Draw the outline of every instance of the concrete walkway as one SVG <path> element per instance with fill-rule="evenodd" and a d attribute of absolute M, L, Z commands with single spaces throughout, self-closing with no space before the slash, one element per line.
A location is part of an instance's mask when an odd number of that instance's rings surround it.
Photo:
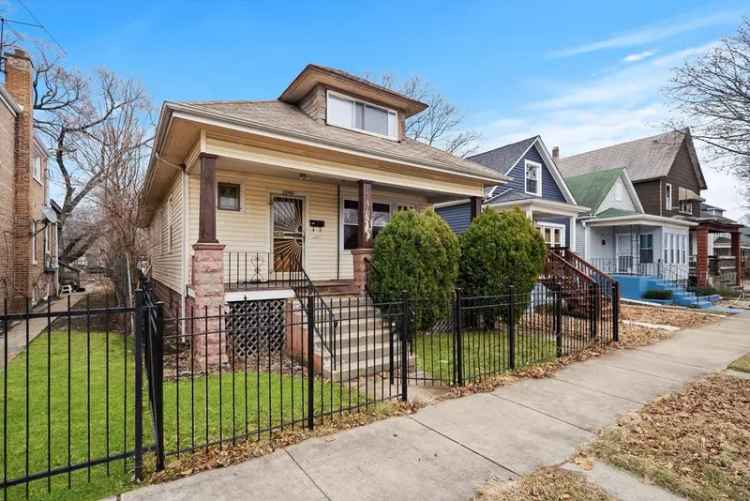
<path fill-rule="evenodd" d="M 578 448 L 593 439 L 596 429 L 613 424 L 617 418 L 662 394 L 678 389 L 691 380 L 721 368 L 750 350 L 750 311 L 715 325 L 676 333 L 672 339 L 645 348 L 616 352 L 562 369 L 554 378 L 522 381 L 495 391 L 443 402 L 425 408 L 412 416 L 394 418 L 322 438 L 309 440 L 265 457 L 169 483 L 146 487 L 120 496 L 124 500 L 228 500 L 233 499 L 294 500 L 442 500 L 469 499 L 488 479 L 511 480 L 540 466 L 564 463 Z M 602 484 L 621 499 L 675 499 L 669 493 L 646 486 L 641 491 L 633 478 L 598 463 L 589 477 Z"/>
<path fill-rule="evenodd" d="M 8 362 L 12 361 L 18 354 L 26 350 L 27 343 L 31 342 L 48 328 L 48 318 L 44 317 L 34 318 L 28 321 L 28 339 L 27 336 L 27 322 L 23 321 L 16 322 L 8 331 Z M 66 311 L 68 307 L 68 296 L 65 296 L 50 303 L 50 322 L 54 322 L 57 317 L 57 313 Z M 73 293 L 69 295 L 71 308 L 85 297 L 85 293 Z M 47 313 L 47 302 L 36 307 L 32 313 Z M 0 369 L 5 368 L 5 362 L 0 351 Z M 4 342 L 2 334 L 2 329 L 0 329 L 0 349 L 2 351 Z"/>

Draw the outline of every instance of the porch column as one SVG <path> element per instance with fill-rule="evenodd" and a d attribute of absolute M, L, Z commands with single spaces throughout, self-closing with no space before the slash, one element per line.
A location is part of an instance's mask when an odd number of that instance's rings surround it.
<path fill-rule="evenodd" d="M 481 214 L 483 198 L 478 196 L 474 196 L 470 198 L 470 221 L 472 221 Z"/>
<path fill-rule="evenodd" d="M 708 276 L 708 227 L 699 227 L 695 230 L 696 240 L 696 281 L 698 287 L 706 287 L 708 284 L 707 276 Z"/>
<path fill-rule="evenodd" d="M 199 239 L 193 246 L 191 287 L 194 294 L 192 302 L 192 345 L 195 359 L 202 368 L 208 371 L 215 370 L 221 365 L 225 365 L 228 360 L 226 337 L 220 317 L 226 314 L 223 269 L 224 255 L 224 245 L 219 243 L 216 237 L 216 183 L 215 162 L 217 157 L 213 155 L 201 154 L 200 159 L 201 165 L 199 219 Z M 223 341 L 225 346 L 220 346 Z"/>
<path fill-rule="evenodd" d="M 743 281 L 742 280 L 743 276 L 741 251 L 740 244 L 740 234 L 739 230 L 736 230 L 731 233 L 731 252 L 734 257 L 735 261 L 736 279 L 736 284 L 738 287 L 742 286 Z"/>
<path fill-rule="evenodd" d="M 576 230 L 577 230 L 576 225 L 576 216 L 570 216 L 569 221 L 569 226 L 570 240 L 567 244 L 567 246 L 572 252 L 576 252 L 576 241 L 577 237 Z"/>
<path fill-rule="evenodd" d="M 368 268 L 367 260 L 371 259 L 373 242 L 372 207 L 372 183 L 367 181 L 360 180 L 358 184 L 359 199 L 358 202 L 358 248 L 351 251 L 353 259 L 353 275 L 355 287 L 361 292 L 365 292 L 367 284 Z"/>

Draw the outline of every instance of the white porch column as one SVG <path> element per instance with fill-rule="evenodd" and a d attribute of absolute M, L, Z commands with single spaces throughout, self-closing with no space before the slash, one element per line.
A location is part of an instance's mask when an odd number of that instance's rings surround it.
<path fill-rule="evenodd" d="M 570 232 L 570 241 L 568 244 L 569 249 L 574 252 L 576 251 L 576 216 L 570 216 L 569 220 Z"/>
<path fill-rule="evenodd" d="M 525 212 L 526 212 L 527 219 L 528 218 L 533 221 L 533 210 L 531 207 L 527 207 Z"/>

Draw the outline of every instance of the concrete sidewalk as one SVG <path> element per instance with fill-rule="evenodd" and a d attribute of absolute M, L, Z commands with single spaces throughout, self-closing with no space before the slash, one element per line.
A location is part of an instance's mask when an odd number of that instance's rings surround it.
<path fill-rule="evenodd" d="M 677 390 L 692 379 L 721 368 L 750 350 L 750 311 L 711 326 L 681 331 L 670 340 L 636 350 L 619 351 L 562 369 L 554 378 L 524 381 L 489 392 L 448 401 L 424 408 L 412 416 L 394 418 L 327 437 L 309 440 L 265 457 L 176 481 L 144 488 L 121 495 L 122 500 L 231 500 L 242 499 L 277 500 L 410 500 L 419 499 L 442 500 L 468 499 L 491 478 L 511 480 L 540 466 L 562 463 L 578 448 L 594 438 L 596 429 L 615 423 L 618 417 L 669 391 Z M 614 472 L 617 494 L 624 499 L 639 499 L 645 492 L 638 492 L 638 484 Z M 645 496 L 654 499 L 659 493 L 650 488 Z M 662 491 L 664 499 L 675 499 Z"/>

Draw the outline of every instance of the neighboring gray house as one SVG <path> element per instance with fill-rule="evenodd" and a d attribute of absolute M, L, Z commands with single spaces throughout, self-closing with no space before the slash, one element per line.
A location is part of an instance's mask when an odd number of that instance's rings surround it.
<path fill-rule="evenodd" d="M 575 222 L 577 215 L 588 211 L 587 207 L 579 207 L 539 135 L 469 157 L 473 161 L 483 165 L 512 178 L 506 184 L 494 186 L 486 190 L 483 205 L 501 210 L 516 207 L 522 209 L 535 224 L 548 244 L 576 248 Z M 469 200 L 436 204 L 436 210 L 458 234 L 466 230 L 471 220 L 471 209 Z"/>

